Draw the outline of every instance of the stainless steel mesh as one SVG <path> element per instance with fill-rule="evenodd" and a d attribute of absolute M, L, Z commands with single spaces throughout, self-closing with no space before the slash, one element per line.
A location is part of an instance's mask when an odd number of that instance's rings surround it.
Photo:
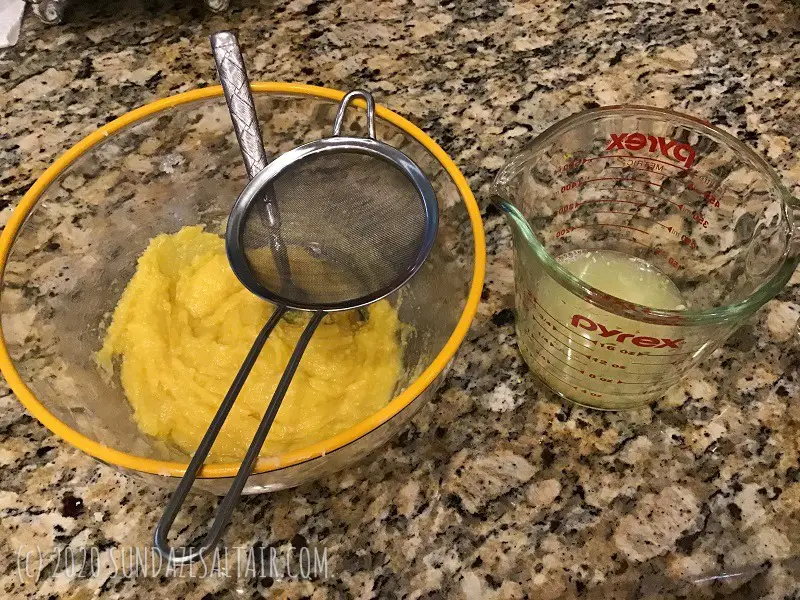
<path fill-rule="evenodd" d="M 279 173 L 271 182 L 273 196 L 279 210 L 281 236 L 285 245 L 292 285 L 285 286 L 271 249 L 274 233 L 264 215 L 263 200 L 255 199 L 247 209 L 242 223 L 241 244 L 248 270 L 258 284 L 289 305 L 313 305 L 319 307 L 352 303 L 386 289 L 392 289 L 415 269 L 420 258 L 428 224 L 423 200 L 417 188 L 404 172 L 388 160 L 357 151 L 340 150 L 307 156 Z"/>

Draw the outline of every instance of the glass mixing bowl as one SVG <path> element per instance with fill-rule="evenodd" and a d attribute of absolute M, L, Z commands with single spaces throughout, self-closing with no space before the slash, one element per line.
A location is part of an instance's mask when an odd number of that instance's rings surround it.
<path fill-rule="evenodd" d="M 108 382 L 94 362 L 109 318 L 150 239 L 160 233 L 176 231 L 187 225 L 204 224 L 208 230 L 223 234 L 230 207 L 248 181 L 220 86 L 175 95 L 132 111 L 88 136 L 53 164 L 23 197 L 0 238 L 0 368 L 16 394 L 34 417 L 63 439 L 99 460 L 158 483 L 176 484 L 188 461 L 185 454 L 140 432 L 117 377 Z M 282 455 L 261 458 L 244 492 L 255 493 L 295 486 L 345 467 L 386 442 L 435 394 L 476 311 L 483 282 L 485 251 L 480 212 L 463 176 L 439 146 L 413 124 L 379 106 L 376 123 L 378 138 L 402 150 L 420 165 L 432 182 L 438 198 L 440 227 L 432 254 L 419 273 L 390 300 L 398 307 L 400 320 L 412 327 L 403 340 L 403 370 L 393 399 L 382 409 L 339 435 Z M 271 156 L 330 134 L 341 92 L 298 84 L 255 83 L 253 89 L 267 152 Z M 208 464 L 195 487 L 224 494 L 238 464 Z M 364 124 L 361 110 L 350 109 L 344 131 L 360 133 Z"/>

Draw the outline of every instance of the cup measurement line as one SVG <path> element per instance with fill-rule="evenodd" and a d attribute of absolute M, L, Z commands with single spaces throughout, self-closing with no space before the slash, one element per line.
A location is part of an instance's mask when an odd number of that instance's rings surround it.
<path fill-rule="evenodd" d="M 692 214 L 691 209 L 685 204 L 680 204 L 668 199 L 648 191 L 622 187 L 612 188 L 606 188 L 593 186 L 593 190 L 614 192 L 621 191 L 626 191 L 650 196 L 659 200 L 667 202 L 678 208 L 682 212 Z M 702 204 L 698 209 L 708 208 L 717 209 L 723 205 L 717 206 L 719 202 L 718 198 L 709 191 L 701 192 L 695 188 L 690 181 L 680 193 L 689 192 L 699 198 Z M 561 192 L 569 191 L 573 189 L 584 188 L 584 182 L 578 180 L 578 185 L 572 185 L 574 182 L 561 187 Z M 626 181 L 642 181 L 637 179 L 619 178 L 615 180 Z M 597 179 L 595 180 L 585 180 L 585 182 L 598 181 L 603 179 Z M 658 187 L 663 188 L 660 184 Z M 564 189 L 571 185 L 568 189 Z"/>
<path fill-rule="evenodd" d="M 575 333 L 565 325 L 559 322 L 559 320 L 548 312 L 544 306 L 540 303 L 534 295 L 532 298 L 536 306 L 537 306 L 556 324 L 563 328 L 569 333 Z M 589 338 L 578 333 L 577 334 L 582 340 L 591 341 Z M 593 347 L 584 346 L 580 344 L 581 346 L 591 350 L 593 350 Z"/>
<path fill-rule="evenodd" d="M 558 339 L 551 335 L 550 332 L 543 331 L 550 337 L 546 340 L 550 346 L 550 347 L 563 353 L 568 359 L 580 364 L 588 366 L 593 366 L 596 364 L 602 365 L 602 362 L 607 360 L 599 357 L 582 353 L 576 350 L 567 344 L 560 343 Z M 581 355 L 595 362 L 585 362 L 573 357 L 570 357 L 570 351 Z M 534 314 L 534 321 L 543 329 L 547 329 L 536 320 Z M 624 365 L 615 368 L 626 369 L 625 365 Z M 616 359 L 623 363 L 624 359 Z M 611 363 L 613 368 L 615 363 Z"/>
<path fill-rule="evenodd" d="M 584 387 L 583 385 L 577 385 L 573 382 L 569 382 L 557 376 L 552 372 L 550 371 L 538 360 L 540 355 L 533 356 L 534 360 L 542 370 L 542 375 L 536 374 L 538 377 L 543 378 L 545 373 L 547 377 L 550 377 L 560 382 L 577 390 L 590 393 L 595 397 L 601 398 L 604 397 L 603 393 L 598 390 Z M 620 395 L 637 395 L 637 392 L 621 392 Z M 548 366 L 550 364 L 548 360 L 544 359 Z"/>
<path fill-rule="evenodd" d="M 559 332 L 547 321 L 543 323 L 538 318 L 535 312 L 532 314 L 537 325 L 548 335 L 558 343 L 562 341 L 552 333 L 557 333 L 568 341 L 577 342 L 577 340 Z M 619 360 L 633 364 L 660 366 L 679 363 L 682 359 L 671 361 L 641 362 L 639 361 L 627 361 L 627 359 L 621 359 Z M 693 353 L 695 351 L 687 351 L 689 352 L 664 354 L 644 354 L 643 357 L 674 357 Z M 593 355 L 588 355 L 576 350 L 567 344 L 567 346 L 571 349 L 587 358 L 592 359 L 597 358 Z M 601 347 L 608 346 L 615 346 L 615 343 L 598 342 Z M 577 344 L 584 349 L 594 350 L 595 346 L 589 347 Z M 578 335 L 582 340 L 593 341 L 586 337 Z M 563 324 L 557 323 L 560 326 L 566 328 Z M 573 333 L 571 330 L 567 329 L 568 333 Z M 604 349 L 612 351 L 608 348 Z"/>
<path fill-rule="evenodd" d="M 660 226 L 666 229 L 670 232 L 672 232 L 674 228 L 671 226 L 667 226 L 660 222 L 650 218 L 641 216 L 634 213 L 629 213 L 618 211 L 595 211 L 595 214 L 614 214 L 626 216 L 635 218 L 651 222 Z"/>
<path fill-rule="evenodd" d="M 681 352 L 665 354 L 648 354 L 645 356 L 652 357 L 662 357 L 660 356 L 670 357 L 686 355 L 692 354 L 696 351 L 688 351 L 684 352 Z M 635 363 L 638 364 L 647 364 L 645 363 Z"/>
<path fill-rule="evenodd" d="M 662 202 L 666 202 L 678 208 L 682 212 L 689 212 L 688 209 L 684 210 L 685 205 L 677 203 L 654 193 L 644 190 L 639 190 L 631 188 L 622 187 L 620 188 L 593 188 L 600 191 L 623 192 L 627 192 L 645 195 L 656 199 Z M 661 207 L 650 207 L 656 209 Z"/>
<path fill-rule="evenodd" d="M 605 159 L 622 159 L 643 161 L 670 166 L 696 174 L 697 178 L 702 182 L 712 187 L 709 190 L 701 191 L 695 188 L 696 183 L 692 180 L 688 181 L 684 189 L 695 194 L 708 205 L 714 208 L 721 208 L 715 203 L 719 202 L 718 198 L 711 193 L 720 189 L 722 182 L 697 172 L 681 165 L 653 158 L 645 157 L 637 155 L 599 155 L 601 156 L 574 159 L 556 170 L 556 173 L 570 170 L 568 165 L 581 161 L 576 167 L 586 162 Z M 607 165 L 607 168 L 621 169 L 626 168 L 662 175 L 656 171 L 651 169 L 644 169 L 631 165 Z M 580 186 L 572 186 L 571 190 Z M 669 177 L 665 173 L 664 177 Z M 567 190 L 562 188 L 562 192 Z"/>
<path fill-rule="evenodd" d="M 628 204 L 639 207 L 646 207 L 656 209 L 660 207 L 655 206 L 651 206 L 644 202 L 641 203 L 628 200 L 615 199 L 611 200 L 604 200 L 593 200 L 579 201 L 563 204 L 559 209 L 559 214 L 563 214 L 574 211 L 584 205 L 608 203 L 612 204 L 619 203 Z"/>
<path fill-rule="evenodd" d="M 561 192 L 563 193 L 578 188 L 582 187 L 589 183 L 604 181 L 630 181 L 654 186 L 662 189 L 664 185 L 646 180 L 631 178 L 609 177 L 602 177 L 600 178 L 596 178 L 581 180 L 574 180 L 561 187 Z"/>
<path fill-rule="evenodd" d="M 624 371 L 627 374 L 633 374 L 652 375 L 661 371 L 649 371 L 629 370 L 627 367 L 628 364 L 640 364 L 658 367 L 664 367 L 675 363 L 671 361 L 666 361 L 650 363 L 641 363 L 629 362 L 623 358 L 615 359 L 627 364 L 615 366 L 616 363 L 611 362 L 607 359 L 588 355 L 576 351 L 569 346 L 565 349 L 563 344 L 559 344 L 556 338 L 547 339 L 547 344 L 554 350 L 561 352 L 564 356 L 578 364 L 586 366 L 603 366 L 610 365 L 612 369 L 617 368 Z M 569 351 L 572 351 L 596 362 L 585 362 L 569 356 Z M 550 354 L 559 361 L 560 359 L 549 351 L 546 346 L 536 338 L 532 338 Z"/>
<path fill-rule="evenodd" d="M 652 169 L 642 168 L 631 165 L 607 165 L 603 168 L 610 169 L 627 169 L 646 172 L 666 178 L 673 176 L 671 174 L 658 172 Z"/>
<path fill-rule="evenodd" d="M 556 238 L 560 238 L 569 235 L 577 230 L 588 230 L 594 227 L 616 227 L 630 229 L 648 236 L 653 236 L 652 233 L 626 225 L 606 223 L 596 223 L 589 225 L 573 226 L 568 224 L 554 234 Z M 641 242 L 631 237 L 632 238 L 624 238 L 624 241 L 636 244 L 650 250 L 654 250 L 656 255 L 663 252 L 658 246 Z M 674 264 L 670 263 L 673 268 L 680 269 L 684 267 L 676 260 L 665 253 L 669 261 L 674 261 Z M 673 229 L 673 235 L 680 237 L 681 233 Z M 682 236 L 687 239 L 693 242 L 688 236 Z M 693 249 L 696 249 L 696 241 L 694 243 Z M 688 245 L 686 241 L 681 242 Z"/>
<path fill-rule="evenodd" d="M 688 245 L 694 250 L 697 250 L 697 242 L 690 236 L 682 233 L 683 229 L 679 229 L 675 226 L 664 226 L 661 222 L 633 213 L 624 213 L 617 211 L 593 211 L 596 212 L 618 212 L 618 214 L 622 214 L 651 221 L 666 227 L 673 236 L 680 239 L 681 243 Z M 654 207 L 646 203 L 634 203 L 629 201 L 617 200 L 592 200 L 575 203 L 568 203 L 559 208 L 559 214 L 567 214 L 573 212 L 583 204 L 599 204 L 606 203 L 610 204 L 619 203 L 625 203 L 632 204 L 636 206 L 642 206 L 653 209 L 657 209 L 660 207 Z M 692 213 L 688 209 L 684 210 L 684 205 L 676 205 L 681 211 L 691 215 Z M 670 200 L 666 201 L 674 204 Z"/>
<path fill-rule="evenodd" d="M 682 362 L 682 358 L 678 360 L 672 361 L 645 362 L 635 361 L 631 361 L 630 364 L 640 365 L 655 366 L 662 366 L 666 367 L 670 365 L 680 364 Z M 668 356 L 666 355 L 659 355 L 662 356 Z"/>
<path fill-rule="evenodd" d="M 566 334 L 561 333 L 553 327 L 553 330 L 566 338 L 570 341 L 578 342 L 567 334 L 576 334 L 575 333 L 565 325 L 561 323 L 552 315 L 542 305 L 534 296 L 531 296 L 536 306 L 551 319 L 552 323 L 548 322 L 543 323 L 536 319 L 537 315 L 535 311 L 532 313 L 537 324 L 549 334 L 552 332 L 548 331 L 550 325 L 557 325 L 566 330 Z M 664 354 L 658 353 L 656 354 L 648 353 L 642 356 L 655 357 L 659 357 L 663 356 L 668 357 L 679 356 L 687 354 L 691 354 L 695 351 L 688 351 L 686 352 L 670 353 Z M 581 339 L 592 343 L 595 342 L 591 338 L 577 334 Z M 638 363 L 632 360 L 630 364 L 672 364 L 671 362 L 663 363 Z M 582 344 L 577 344 L 582 348 L 590 350 L 594 350 L 595 346 L 585 346 Z M 588 359 L 593 356 L 584 354 Z M 554 335 L 554 339 L 559 340 Z"/>
<path fill-rule="evenodd" d="M 671 225 L 666 225 L 659 221 L 634 213 L 618 211 L 600 211 L 596 210 L 591 214 L 597 214 L 601 213 L 610 214 L 617 214 L 633 218 L 645 220 L 659 225 L 663 227 L 682 244 L 690 246 L 694 250 L 698 250 L 698 243 L 690 236 L 682 233 L 684 230 Z M 566 230 L 583 229 L 587 228 L 593 225 L 614 225 L 607 223 L 596 223 L 591 225 L 577 226 L 573 226 L 567 224 L 556 232 L 556 237 L 562 237 L 571 232 Z M 578 207 L 568 210 L 562 210 L 564 207 L 559 208 L 559 214 L 567 214 L 572 212 Z M 620 201 L 590 201 L 594 203 L 614 203 Z M 653 234 L 645 231 L 649 235 Z M 563 206 L 572 206 L 569 204 Z M 650 248 L 655 246 L 646 246 Z"/>
<path fill-rule="evenodd" d="M 652 249 L 656 248 L 655 246 L 641 242 L 632 238 L 624 238 L 624 241 L 628 241 L 634 243 L 647 249 Z"/>
<path fill-rule="evenodd" d="M 642 156 L 643 155 L 629 155 L 607 154 L 605 155 L 601 155 L 590 157 L 575 158 L 573 161 L 581 161 L 586 162 L 598 160 L 618 158 L 625 159 L 638 159 L 668 165 L 683 170 L 690 170 L 690 169 L 680 164 Z"/>
<path fill-rule="evenodd" d="M 560 344 L 554 343 L 553 338 L 546 340 L 550 347 L 561 352 L 565 355 L 568 360 L 571 360 L 578 364 L 586 366 L 591 366 L 591 363 L 586 363 L 588 362 L 581 361 L 576 358 L 571 358 L 568 354 L 568 350 L 566 352 L 564 349 L 564 345 Z M 532 338 L 546 351 L 553 356 L 558 360 L 562 362 L 557 356 L 553 355 L 541 341 L 537 339 Z M 585 356 L 587 355 L 582 355 Z"/>
<path fill-rule="evenodd" d="M 565 384 L 573 386 L 577 389 L 603 394 L 603 392 L 607 393 L 610 391 L 607 389 L 602 392 L 596 388 L 586 387 L 584 380 L 577 380 L 578 385 L 575 384 L 575 377 L 569 373 L 564 371 L 558 373 L 574 381 L 566 381 L 560 377 L 556 376 L 553 372 L 543 366 L 543 373 Z M 651 385 L 655 384 L 668 386 L 678 381 L 677 378 L 675 381 L 669 382 L 661 380 L 658 381 L 634 382 L 638 385 Z M 624 392 L 614 390 L 614 395 L 620 395 L 637 396 L 643 392 Z M 535 355 L 534 360 L 541 358 L 549 365 L 553 365 L 542 354 Z M 619 385 L 612 382 L 613 385 Z"/>
<path fill-rule="evenodd" d="M 584 372 L 579 368 L 570 364 L 561 359 L 548 350 L 540 341 L 535 338 L 531 338 L 548 354 L 556 360 L 567 367 L 568 367 L 580 372 Z M 589 364 L 578 361 L 574 361 L 585 366 L 589 366 Z"/>
<path fill-rule="evenodd" d="M 592 227 L 617 227 L 632 230 L 649 236 L 653 235 L 646 231 L 630 226 L 620 224 L 602 223 L 594 223 L 590 225 L 579 225 L 575 226 L 567 224 L 565 229 L 560 230 L 556 235 L 556 237 L 561 237 L 579 229 L 589 229 Z M 561 236 L 557 234 L 561 232 Z"/>
<path fill-rule="evenodd" d="M 568 342 L 575 342 L 580 347 L 589 350 L 593 350 L 594 348 L 589 346 L 585 346 L 579 343 L 573 338 L 556 330 L 555 327 L 548 327 L 548 322 L 542 323 L 536 317 L 536 313 L 532 313 L 535 321 L 542 329 L 556 341 L 563 343 L 559 338 L 554 335 L 556 333 L 566 338 L 567 344 L 570 347 Z M 579 336 L 581 339 L 586 340 L 583 336 Z M 583 355 L 589 357 L 591 355 Z"/>

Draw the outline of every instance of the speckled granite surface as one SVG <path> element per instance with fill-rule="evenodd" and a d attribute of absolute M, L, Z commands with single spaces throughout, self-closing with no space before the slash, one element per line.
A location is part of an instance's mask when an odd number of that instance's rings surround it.
<path fill-rule="evenodd" d="M 212 17 L 188 0 L 184 3 L 109 2 L 70 11 L 67 25 L 49 30 L 29 17 L 17 48 L 0 53 L 0 144 L 3 221 L 32 181 L 59 153 L 103 122 L 151 99 L 214 82 L 205 36 L 232 23 L 240 29 L 253 78 L 306 81 L 342 88 L 368 83 L 384 103 L 415 121 L 446 148 L 466 173 L 485 211 L 490 257 L 484 304 L 441 395 L 415 418 L 412 426 L 373 460 L 310 486 L 243 501 L 226 539 L 231 549 L 228 576 L 125 577 L 119 552 L 147 544 L 166 493 L 142 485 L 64 445 L 28 415 L 4 386 L 0 416 L 0 582 L 3 598 L 87 598 L 94 597 L 275 598 L 800 598 L 800 354 L 790 332 L 800 308 L 800 277 L 662 403 L 630 413 L 594 413 L 550 399 L 528 373 L 517 352 L 513 330 L 510 233 L 498 213 L 487 206 L 487 187 L 498 166 L 545 126 L 584 107 L 628 101 L 681 108 L 722 125 L 762 151 L 790 184 L 800 181 L 800 8 L 789 0 L 700 2 L 504 2 L 456 1 L 247 2 L 236 0 L 228 17 Z M 116 554 L 116 565 L 76 578 L 53 560 L 54 550 L 67 547 Z M 328 578 L 288 579 L 282 558 L 291 545 L 326 551 Z M 243 558 L 237 577 L 235 547 L 277 548 L 282 578 L 254 575 Z M 192 500 L 196 516 L 210 515 L 216 500 L 201 495 Z"/>

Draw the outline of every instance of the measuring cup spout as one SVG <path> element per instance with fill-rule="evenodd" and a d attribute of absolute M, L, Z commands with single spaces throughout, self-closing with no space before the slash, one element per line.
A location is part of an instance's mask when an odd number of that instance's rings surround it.
<path fill-rule="evenodd" d="M 512 229 L 516 237 L 521 235 L 524 236 L 527 226 L 527 222 L 515 205 L 501 196 L 493 194 L 491 198 L 492 203 L 504 214 L 507 222 Z"/>
<path fill-rule="evenodd" d="M 492 202 L 504 215 L 514 235 L 515 243 L 519 243 L 523 241 L 528 244 L 535 243 L 535 236 L 531 227 L 526 218 L 520 210 L 513 202 L 502 196 L 496 192 L 490 197 Z"/>

